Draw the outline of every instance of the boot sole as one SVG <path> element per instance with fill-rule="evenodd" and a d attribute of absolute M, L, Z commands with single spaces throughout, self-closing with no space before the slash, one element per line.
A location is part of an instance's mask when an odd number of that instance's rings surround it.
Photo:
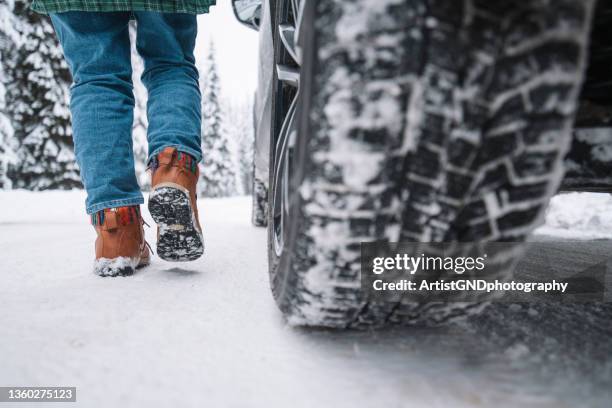
<path fill-rule="evenodd" d="M 105 258 L 97 259 L 94 263 L 94 273 L 99 276 L 104 277 L 121 277 L 130 276 L 134 274 L 135 269 L 137 269 L 141 266 L 139 258 L 133 258 L 119 257 L 112 259 Z"/>
<path fill-rule="evenodd" d="M 156 187 L 150 194 L 148 205 L 150 214 L 159 227 L 159 232 L 157 246 L 157 254 L 163 260 L 175 262 L 184 262 L 196 260 L 204 254 L 204 246 L 202 234 L 199 230 L 195 221 L 195 214 L 192 208 L 189 193 L 178 185 L 174 186 L 165 185 Z"/>

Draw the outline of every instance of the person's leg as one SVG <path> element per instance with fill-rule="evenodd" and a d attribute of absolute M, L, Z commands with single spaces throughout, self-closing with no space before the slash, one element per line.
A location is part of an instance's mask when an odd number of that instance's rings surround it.
<path fill-rule="evenodd" d="M 158 225 L 157 253 L 160 258 L 169 261 L 193 261 L 204 253 L 204 242 L 198 216 L 196 191 L 199 174 L 197 163 L 201 160 L 201 100 L 198 71 L 195 65 L 194 50 L 197 31 L 197 16 L 186 14 L 163 14 L 152 12 L 136 12 L 137 26 L 137 50 L 143 58 L 145 68 L 141 78 L 148 90 L 148 102 L 147 111 L 149 122 L 148 132 L 149 150 L 149 160 L 152 177 L 152 190 L 149 196 L 148 208 L 153 219 Z"/>
<path fill-rule="evenodd" d="M 150 12 L 135 12 L 137 23 L 137 49 L 144 61 L 145 68 L 141 78 L 148 91 L 148 102 L 147 111 L 149 123 L 148 130 L 149 160 L 168 147 L 175 147 L 178 151 L 190 154 L 198 163 L 201 159 L 201 101 L 198 70 L 195 65 L 194 50 L 197 31 L 196 15 Z"/>
<path fill-rule="evenodd" d="M 129 34 L 128 29 L 130 13 L 119 12 L 109 13 L 79 12 L 67 12 L 50 15 L 60 41 L 74 81 L 71 91 L 71 101 L 70 105 L 76 157 L 80 168 L 82 181 L 87 191 L 86 209 L 89 215 L 104 209 L 140 204 L 144 202 L 135 175 L 131 133 L 133 117 L 134 98 L 132 89 Z"/>

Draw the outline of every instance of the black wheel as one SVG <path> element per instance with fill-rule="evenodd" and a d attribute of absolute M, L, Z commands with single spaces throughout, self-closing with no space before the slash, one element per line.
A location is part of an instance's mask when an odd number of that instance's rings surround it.
<path fill-rule="evenodd" d="M 348 328 L 397 323 L 439 324 L 481 309 L 482 303 L 426 303 L 373 301 L 360 288 L 360 243 L 365 241 L 470 242 L 511 241 L 517 243 L 510 254 L 500 254 L 498 271 L 510 271 L 521 252 L 521 244 L 541 220 L 550 198 L 558 189 L 563 173 L 562 159 L 568 148 L 585 63 L 593 1 L 558 0 L 552 8 L 549 1 L 479 1 L 409 0 L 394 2 L 327 0 L 297 2 L 288 0 L 276 2 L 275 63 L 282 66 L 276 81 L 271 157 L 269 231 L 270 279 L 276 302 L 291 324 Z M 298 31 L 298 51 L 293 51 L 286 39 Z"/>
<path fill-rule="evenodd" d="M 273 3 L 272 10 L 273 14 L 274 67 L 273 83 L 271 136 L 268 209 L 269 260 L 270 270 L 273 277 L 278 268 L 278 262 L 282 254 L 286 252 L 285 245 L 288 239 L 287 234 L 293 229 L 289 225 L 289 211 L 291 204 L 289 200 L 296 195 L 292 187 L 296 186 L 294 170 L 296 166 L 294 153 L 297 133 L 297 122 L 296 118 L 300 76 L 300 61 L 298 47 L 297 28 L 301 17 L 300 0 L 280 0 Z"/>

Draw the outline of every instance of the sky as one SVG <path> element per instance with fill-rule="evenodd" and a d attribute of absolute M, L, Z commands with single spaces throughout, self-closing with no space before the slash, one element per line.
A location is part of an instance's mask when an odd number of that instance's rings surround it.
<path fill-rule="evenodd" d="M 236 102 L 253 97 L 257 85 L 258 41 L 259 37 L 257 32 L 241 24 L 235 19 L 231 5 L 231 0 L 222 0 L 217 2 L 217 5 L 212 7 L 210 13 L 198 17 L 198 35 L 195 52 L 198 63 L 202 63 L 207 55 L 211 39 L 214 41 L 221 84 L 221 94 L 230 100 Z"/>

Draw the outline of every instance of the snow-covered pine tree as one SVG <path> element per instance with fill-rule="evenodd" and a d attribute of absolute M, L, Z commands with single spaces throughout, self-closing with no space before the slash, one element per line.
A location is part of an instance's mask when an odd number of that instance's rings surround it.
<path fill-rule="evenodd" d="M 144 63 L 136 49 L 136 22 L 132 21 L 130 25 L 131 59 L 133 71 L 132 78 L 134 89 L 135 104 L 134 115 L 134 119 L 132 128 L 133 148 L 135 163 L 135 170 L 138 181 L 142 189 L 146 190 L 150 189 L 150 177 L 146 171 L 147 165 L 148 146 L 147 135 L 148 122 L 146 109 L 147 105 L 147 91 L 140 78 L 144 69 Z"/>
<path fill-rule="evenodd" d="M 228 104 L 227 111 L 230 137 L 236 146 L 235 158 L 237 173 L 238 193 L 248 195 L 252 194 L 253 182 L 253 170 L 254 140 L 253 117 L 253 106 L 250 97 L 236 103 Z"/>
<path fill-rule="evenodd" d="M 15 146 L 14 134 L 14 130 L 7 112 L 6 97 L 6 86 L 10 81 L 5 67 L 8 66 L 9 51 L 16 48 L 18 41 L 17 31 L 15 29 L 16 24 L 15 17 L 13 13 L 13 0 L 8 0 L 5 2 L 0 3 L 0 189 L 9 189 L 12 185 L 11 181 L 8 177 L 8 166 L 16 164 L 16 159 L 14 150 Z"/>
<path fill-rule="evenodd" d="M 71 78 L 49 19 L 33 12 L 29 8 L 29 1 L 21 0 L 14 0 L 12 9 L 15 19 L 15 28 L 20 38 L 18 46 L 3 60 L 10 81 L 6 85 L 6 99 L 7 113 L 11 120 L 17 145 L 17 163 L 9 167 L 9 174 L 15 187 L 35 190 L 56 189 L 69 189 L 81 186 L 78 170 L 74 155 L 69 110 L 69 90 Z"/>
<path fill-rule="evenodd" d="M 220 100 L 220 87 L 215 56 L 214 44 L 211 42 L 201 83 L 202 99 L 202 141 L 203 161 L 200 166 L 199 194 L 206 197 L 226 197 L 236 194 L 236 176 L 235 163 L 232 158 L 229 140 L 225 126 Z"/>
<path fill-rule="evenodd" d="M 6 114 L 5 91 L 4 81 L 5 77 L 2 65 L 0 65 L 0 189 L 9 189 L 12 187 L 12 183 L 8 175 L 8 166 L 16 164 L 16 159 L 14 149 L 14 131 L 8 115 Z M 0 48 L 0 61 L 3 55 L 3 51 Z M 0 47 L 2 47 L 1 40 L 0 38 Z"/>

